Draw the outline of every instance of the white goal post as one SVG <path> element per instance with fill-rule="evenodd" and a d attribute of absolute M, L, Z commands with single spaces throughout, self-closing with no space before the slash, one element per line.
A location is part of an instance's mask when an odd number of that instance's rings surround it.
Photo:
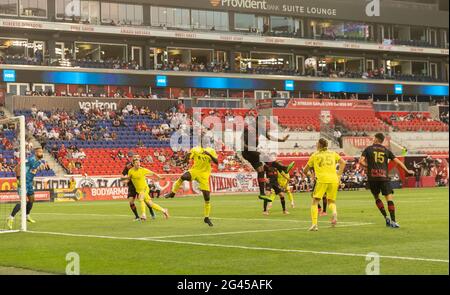
<path fill-rule="evenodd" d="M 25 116 L 18 116 L 16 117 L 11 117 L 3 119 L 0 119 L 0 124 L 4 124 L 13 123 L 17 125 L 19 130 L 18 134 L 19 144 L 20 172 L 20 201 L 21 205 L 20 220 L 20 229 L 8 229 L 6 225 L 7 219 L 9 217 L 10 211 L 18 202 L 7 202 L 9 201 L 3 202 L 0 196 L 0 212 L 2 220 L 0 220 L 0 233 L 5 233 L 23 231 L 27 231 L 26 210 L 26 143 L 26 139 Z"/>

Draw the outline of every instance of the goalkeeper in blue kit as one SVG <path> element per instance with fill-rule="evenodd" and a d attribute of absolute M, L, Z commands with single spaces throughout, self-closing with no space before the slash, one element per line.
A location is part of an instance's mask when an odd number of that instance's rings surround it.
<path fill-rule="evenodd" d="M 35 223 L 35 221 L 30 217 L 30 213 L 33 207 L 34 199 L 34 189 L 33 184 L 34 178 L 38 171 L 45 169 L 49 169 L 49 166 L 43 160 L 43 148 L 36 148 L 34 151 L 34 156 L 30 156 L 26 161 L 26 194 L 27 198 L 26 207 L 27 221 L 31 223 Z M 21 210 L 21 206 L 20 201 L 13 209 L 11 214 L 8 218 L 7 223 L 8 229 L 12 230 L 14 225 L 14 219 L 17 213 Z M 18 164 L 15 169 L 16 175 L 18 182 L 18 191 L 20 196 L 21 186 L 19 181 L 20 179 L 20 164 Z"/>

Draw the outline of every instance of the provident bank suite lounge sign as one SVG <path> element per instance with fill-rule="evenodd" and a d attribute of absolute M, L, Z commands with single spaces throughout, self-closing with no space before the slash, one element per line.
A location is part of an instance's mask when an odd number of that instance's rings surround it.
<path fill-rule="evenodd" d="M 294 5 L 284 4 L 274 0 L 270 1 L 262 0 L 210 0 L 211 6 L 218 8 L 229 8 L 248 9 L 264 11 L 271 11 L 288 12 L 311 15 L 316 15 L 337 16 L 337 8 L 331 8 L 312 6 Z"/>
<path fill-rule="evenodd" d="M 215 8 L 224 8 L 247 9 L 263 11 L 272 11 L 288 13 L 296 13 L 304 15 L 314 15 L 333 16 L 337 16 L 337 8 L 329 7 L 310 6 L 298 4 L 285 4 L 275 0 L 270 1 L 262 0 L 210 0 L 211 5 Z"/>

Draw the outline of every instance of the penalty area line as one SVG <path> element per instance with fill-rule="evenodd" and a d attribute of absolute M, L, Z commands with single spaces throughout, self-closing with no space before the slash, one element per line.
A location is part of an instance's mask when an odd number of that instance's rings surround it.
<path fill-rule="evenodd" d="M 36 231 L 29 231 L 25 233 L 50 235 L 67 236 L 75 237 L 94 238 L 121 240 L 134 240 L 151 242 L 166 243 L 185 245 L 189 245 L 206 247 L 229 248 L 235 249 L 250 250 L 274 252 L 280 252 L 322 255 L 343 256 L 354 257 L 367 257 L 367 254 L 339 252 L 321 251 L 306 250 L 300 249 L 286 249 L 262 247 L 245 246 L 209 243 L 192 242 L 186 241 L 168 240 L 152 238 L 136 238 L 124 237 L 104 236 L 96 235 L 76 234 L 52 232 Z M 428 258 L 399 256 L 383 255 L 378 256 L 381 258 L 396 260 L 419 261 L 445 263 L 449 263 L 449 260 Z"/>
<path fill-rule="evenodd" d="M 270 218 L 272 217 L 264 218 L 244 218 L 222 217 L 211 217 L 212 220 L 223 220 L 246 221 L 257 221 L 280 222 L 305 223 L 310 223 L 312 220 L 296 220 L 292 219 Z M 108 214 L 86 213 L 64 213 L 42 212 L 37 212 L 33 215 L 38 215 L 71 216 L 75 216 L 98 217 L 123 217 L 132 218 L 132 215 L 114 214 Z M 170 219 L 202 219 L 202 217 L 194 216 L 171 216 Z M 362 222 L 356 221 L 339 221 L 340 224 L 345 224 L 352 225 L 359 224 Z"/>
<path fill-rule="evenodd" d="M 159 239 L 174 238 L 195 237 L 210 236 L 231 235 L 240 234 L 255 233 L 276 232 L 284 231 L 305 230 L 309 228 L 301 227 L 295 227 L 297 228 L 278 229 L 256 230 L 241 231 L 229 232 L 214 233 L 202 234 L 198 234 L 178 235 L 174 235 L 155 237 L 148 237 L 148 239 Z M 360 223 L 358 224 L 354 224 L 338 225 L 334 228 L 350 227 L 357 226 L 372 225 L 375 223 Z"/>

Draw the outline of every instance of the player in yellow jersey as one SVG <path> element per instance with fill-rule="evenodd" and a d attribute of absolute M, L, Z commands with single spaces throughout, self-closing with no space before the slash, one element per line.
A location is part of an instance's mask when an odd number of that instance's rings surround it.
<path fill-rule="evenodd" d="M 167 198 L 173 198 L 181 186 L 184 181 L 197 181 L 199 185 L 199 188 L 202 192 L 204 199 L 204 222 L 210 226 L 213 226 L 209 216 L 210 216 L 211 207 L 210 200 L 210 187 L 209 182 L 211 171 L 211 161 L 218 165 L 218 160 L 216 152 L 213 148 L 208 147 L 204 148 L 200 146 L 198 146 L 191 149 L 189 153 L 186 156 L 186 161 L 193 160 L 193 163 L 190 169 L 181 176 L 175 183 L 172 189 L 172 192 L 164 196 Z"/>
<path fill-rule="evenodd" d="M 280 186 L 285 192 L 286 193 L 291 204 L 291 208 L 295 208 L 295 205 L 294 198 L 290 184 L 290 180 L 291 180 L 290 174 L 283 171 L 278 171 L 278 182 Z"/>
<path fill-rule="evenodd" d="M 346 162 L 336 152 L 328 150 L 328 142 L 322 138 L 317 142 L 317 150 L 310 158 L 304 169 L 304 173 L 308 174 L 313 168 L 316 176 L 316 183 L 312 198 L 311 213 L 312 225 L 309 230 L 314 231 L 318 231 L 318 204 L 326 192 L 328 202 L 328 206 L 332 213 L 332 221 L 331 219 L 332 226 L 336 226 L 337 220 L 336 199 L 341 176 L 345 168 Z M 339 170 L 337 173 L 336 168 L 337 163 L 339 166 Z"/>
<path fill-rule="evenodd" d="M 155 176 L 160 179 L 162 178 L 157 174 L 145 168 L 141 167 L 140 163 L 140 159 L 137 157 L 133 157 L 133 168 L 129 169 L 127 177 L 123 178 L 124 179 L 132 182 L 136 190 L 140 202 L 141 208 L 141 220 L 146 220 L 146 205 L 147 205 L 155 210 L 162 212 L 165 218 L 169 218 L 168 209 L 165 209 L 153 202 L 149 194 L 149 187 L 146 180 L 146 176 Z"/>

